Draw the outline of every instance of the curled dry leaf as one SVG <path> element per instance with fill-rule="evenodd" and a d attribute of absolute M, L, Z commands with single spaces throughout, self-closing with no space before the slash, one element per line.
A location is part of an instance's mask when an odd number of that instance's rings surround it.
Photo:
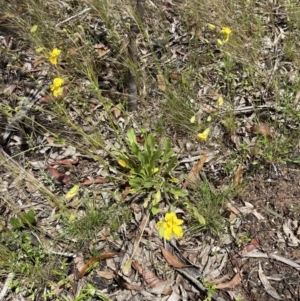
<path fill-rule="evenodd" d="M 46 166 L 49 171 L 51 175 L 52 176 L 58 181 L 64 185 L 66 185 L 70 180 L 70 178 L 66 175 L 60 172 L 54 168 L 47 164 Z"/>
<path fill-rule="evenodd" d="M 252 239 L 251 239 L 250 243 L 249 243 L 245 246 L 243 248 L 239 253 L 241 255 L 242 255 L 246 254 L 255 250 L 259 245 L 258 239 L 254 238 Z"/>
<path fill-rule="evenodd" d="M 136 285 L 131 284 L 126 281 L 121 275 L 117 274 L 116 273 L 115 278 L 119 286 L 124 289 L 131 290 L 142 290 L 143 288 L 142 286 Z"/>
<path fill-rule="evenodd" d="M 108 182 L 108 180 L 104 178 L 100 177 L 99 177 L 95 179 L 86 179 L 81 183 L 79 184 L 83 186 L 88 186 L 94 184 L 102 184 Z"/>
<path fill-rule="evenodd" d="M 119 253 L 113 252 L 106 252 L 108 253 L 104 253 L 97 257 L 91 258 L 88 262 L 88 263 L 82 266 L 80 271 L 78 275 L 77 276 L 77 280 L 79 280 L 84 276 L 87 271 L 93 264 L 102 260 L 112 258 L 120 255 Z"/>
<path fill-rule="evenodd" d="M 166 249 L 162 247 L 161 246 L 161 250 L 164 257 L 168 263 L 172 266 L 176 268 L 179 268 L 190 267 L 190 265 L 187 265 L 183 263 L 179 260 L 177 256 L 174 255 Z"/>
<path fill-rule="evenodd" d="M 273 135 L 270 129 L 267 125 L 263 123 L 259 123 L 258 125 L 251 126 L 250 131 L 254 133 L 258 133 L 266 136 L 270 138 L 271 139 L 273 139 Z"/>
<path fill-rule="evenodd" d="M 205 154 L 203 154 L 197 164 L 193 167 L 188 176 L 188 180 L 190 181 L 194 181 L 199 178 L 199 173 L 200 173 L 207 158 L 207 155 Z M 182 188 L 186 188 L 188 184 L 188 181 L 185 181 L 182 186 Z"/>
<path fill-rule="evenodd" d="M 79 158 L 76 157 L 76 158 L 72 160 L 73 159 L 69 159 L 57 160 L 55 161 L 50 163 L 49 165 L 53 166 L 54 165 L 66 165 L 68 166 L 77 164 L 79 162 Z"/>
<path fill-rule="evenodd" d="M 165 295 L 168 295 L 172 293 L 172 291 L 171 287 L 168 287 L 166 283 L 162 280 L 157 277 L 155 273 L 145 268 L 141 265 L 136 262 L 134 262 L 133 261 L 132 266 L 144 279 L 146 283 L 150 285 L 150 287 L 154 288 L 157 287 L 165 286 L 165 287 L 162 293 Z"/>
<path fill-rule="evenodd" d="M 129 193 L 131 188 L 130 186 L 126 186 L 122 194 L 121 199 L 123 202 L 125 200 Z"/>
<path fill-rule="evenodd" d="M 237 273 L 229 282 L 217 284 L 216 287 L 217 289 L 232 288 L 239 284 L 241 282 L 241 278 L 240 273 Z"/>
<path fill-rule="evenodd" d="M 97 275 L 108 280 L 110 280 L 114 278 L 114 272 L 109 270 L 107 271 L 97 271 Z"/>

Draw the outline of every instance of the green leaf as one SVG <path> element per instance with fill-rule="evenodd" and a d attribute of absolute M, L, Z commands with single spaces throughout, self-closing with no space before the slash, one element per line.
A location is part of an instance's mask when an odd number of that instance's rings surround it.
<path fill-rule="evenodd" d="M 141 186 L 143 181 L 144 180 L 138 177 L 131 179 L 129 181 L 130 186 L 135 189 L 140 188 L 141 188 Z"/>
<path fill-rule="evenodd" d="M 140 162 L 142 166 L 148 164 L 149 164 L 149 155 L 146 151 L 142 151 L 144 152 L 141 152 L 137 155 L 138 159 Z"/>
<path fill-rule="evenodd" d="M 33 210 L 32 209 L 27 212 L 28 213 L 21 212 L 19 215 L 20 220 L 26 225 L 34 225 L 36 222 L 35 218 L 35 214 Z"/>
<path fill-rule="evenodd" d="M 145 145 L 148 150 L 150 153 L 151 154 L 153 153 L 155 144 L 155 139 L 153 135 L 149 134 L 145 142 Z"/>
<path fill-rule="evenodd" d="M 183 197 L 186 196 L 186 192 L 181 189 L 182 188 L 176 187 L 169 187 L 168 191 L 175 196 L 179 197 Z"/>
<path fill-rule="evenodd" d="M 160 165 L 158 163 L 157 160 L 158 161 L 161 156 L 163 152 L 163 150 L 159 149 L 160 150 L 156 150 L 153 154 L 150 159 L 150 165 L 152 166 L 156 166 Z M 157 164 L 155 163 L 157 162 Z"/>
<path fill-rule="evenodd" d="M 164 141 L 164 151 L 166 152 L 170 152 L 168 151 L 172 150 L 171 145 L 171 141 L 168 139 Z"/>
<path fill-rule="evenodd" d="M 132 143 L 131 146 L 131 150 L 135 156 L 139 156 L 138 155 L 140 152 L 140 150 L 137 144 L 136 143 Z"/>
<path fill-rule="evenodd" d="M 174 153 L 173 149 L 167 151 L 165 151 L 162 159 L 162 164 L 166 163 L 168 160 Z"/>
<path fill-rule="evenodd" d="M 151 209 L 152 214 L 155 215 L 158 213 L 159 213 L 159 204 L 155 204 L 157 205 L 153 205 Z"/>
<path fill-rule="evenodd" d="M 138 145 L 137 144 L 136 136 L 133 129 L 134 128 L 130 128 L 127 132 L 127 136 L 129 140 L 130 145 L 132 146 L 134 144 Z"/>
<path fill-rule="evenodd" d="M 19 229 L 23 227 L 24 226 L 20 219 L 13 217 L 10 219 L 10 223 L 14 229 Z"/>
<path fill-rule="evenodd" d="M 170 173 L 170 171 L 174 169 L 174 168 L 177 164 L 177 157 L 175 156 L 173 156 L 170 160 L 165 170 L 164 171 L 164 175 L 166 175 Z"/>
<path fill-rule="evenodd" d="M 144 188 L 147 188 L 145 189 L 153 187 L 153 183 L 152 179 L 147 179 L 149 180 L 145 180 L 143 183 Z"/>

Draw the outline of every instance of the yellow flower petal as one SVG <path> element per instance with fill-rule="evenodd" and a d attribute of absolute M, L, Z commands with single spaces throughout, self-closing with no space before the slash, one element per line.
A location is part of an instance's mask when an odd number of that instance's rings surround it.
<path fill-rule="evenodd" d="M 57 97 L 63 94 L 63 89 L 62 85 L 64 84 L 64 80 L 61 78 L 54 78 L 53 83 L 50 87 L 51 90 L 55 98 L 56 97 Z"/>
<path fill-rule="evenodd" d="M 175 238 L 181 238 L 183 236 L 183 232 L 182 228 L 178 226 L 174 226 L 173 229 L 172 229 L 175 236 Z"/>
<path fill-rule="evenodd" d="M 228 42 L 230 34 L 231 34 L 231 29 L 228 27 L 222 27 L 221 31 L 221 35 L 222 33 L 224 37 L 223 41 L 224 43 Z"/>
<path fill-rule="evenodd" d="M 64 83 L 64 79 L 60 78 L 54 78 L 53 83 L 50 87 L 52 91 L 52 89 L 55 89 L 61 87 Z"/>
<path fill-rule="evenodd" d="M 49 60 L 51 64 L 56 65 L 57 65 L 58 57 L 61 53 L 61 50 L 57 49 L 59 48 L 54 48 L 51 53 L 49 57 Z"/>
<path fill-rule="evenodd" d="M 196 116 L 192 116 L 190 119 L 190 123 L 195 123 Z"/>
<path fill-rule="evenodd" d="M 169 212 L 171 213 L 166 213 L 165 218 L 165 220 L 166 222 L 171 221 L 175 218 L 177 218 L 176 215 L 176 213 L 174 212 Z"/>
<path fill-rule="evenodd" d="M 164 231 L 164 238 L 168 240 L 170 240 L 172 237 L 173 232 L 172 234 L 172 228 L 168 227 L 166 227 Z"/>
<path fill-rule="evenodd" d="M 54 97 L 58 97 L 62 95 L 63 93 L 63 88 L 62 87 L 58 87 L 60 88 L 55 88 L 57 89 L 53 90 L 53 95 Z"/>
<path fill-rule="evenodd" d="M 203 131 L 204 132 L 198 134 L 197 137 L 200 141 L 206 141 L 208 137 L 209 131 L 210 133 L 210 128 L 207 128 L 207 129 Z"/>
<path fill-rule="evenodd" d="M 183 235 L 183 231 L 181 227 L 180 226 L 183 222 L 183 220 L 177 218 L 176 213 L 174 212 L 169 212 L 171 213 L 166 213 L 164 221 L 161 221 L 157 222 L 157 226 L 159 235 L 162 238 L 169 240 L 174 237 L 175 238 L 181 238 Z"/>

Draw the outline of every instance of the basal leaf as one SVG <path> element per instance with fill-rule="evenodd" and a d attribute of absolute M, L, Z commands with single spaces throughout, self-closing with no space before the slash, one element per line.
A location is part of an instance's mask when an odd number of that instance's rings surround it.
<path fill-rule="evenodd" d="M 175 156 L 171 157 L 169 162 L 165 170 L 164 169 L 164 173 L 165 175 L 169 174 L 170 171 L 174 169 L 174 168 L 177 164 L 177 158 L 178 157 Z"/>
<path fill-rule="evenodd" d="M 132 146 L 133 144 L 137 144 L 136 136 L 133 129 L 131 127 L 127 132 L 127 136 L 129 140 L 130 145 Z"/>

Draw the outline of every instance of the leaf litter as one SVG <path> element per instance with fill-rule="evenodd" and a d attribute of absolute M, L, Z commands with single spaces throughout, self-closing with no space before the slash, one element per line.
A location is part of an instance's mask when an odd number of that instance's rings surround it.
<path fill-rule="evenodd" d="M 284 295 L 286 287 L 293 286 L 292 278 L 298 276 L 299 264 L 290 259 L 299 257 L 297 250 L 299 234 L 293 225 L 297 218 L 289 209 L 288 204 L 297 205 L 297 188 L 288 184 L 299 183 L 299 174 L 280 167 L 282 173 L 277 175 L 272 165 L 266 167 L 260 175 L 248 171 L 254 168 L 249 154 L 242 163 L 237 160 L 233 174 L 233 185 L 241 187 L 250 176 L 250 183 L 244 195 L 231 199 L 228 208 L 234 214 L 230 219 L 232 223 L 224 232 L 229 232 L 236 239 L 228 240 L 226 235 L 217 238 L 201 232 L 187 235 L 174 246 L 158 239 L 155 227 L 155 218 L 145 221 L 147 214 L 141 206 L 140 217 L 126 222 L 124 231 L 120 226 L 118 239 L 109 232 L 90 242 L 101 250 L 112 246 L 120 252 L 118 258 L 104 258 L 105 252 L 97 258 L 88 256 L 90 250 L 81 255 L 81 264 L 74 262 L 79 272 L 78 279 L 87 278 L 87 270 L 94 262 L 103 261 L 95 269 L 99 276 L 118 284 L 117 294 L 129 296 L 127 290 L 141 291 L 148 300 L 153 300 L 162 294 L 175 298 L 185 295 L 187 300 L 203 299 L 207 288 L 200 282 L 200 277 L 212 281 L 225 274 L 231 281 L 217 284 L 218 289 L 232 288 L 250 300 L 258 296 L 262 300 L 268 300 L 264 292 L 277 298 Z M 86 154 L 76 153 L 88 141 L 82 141 L 82 137 L 70 128 L 60 128 L 59 122 L 46 109 L 55 103 L 37 103 L 46 110 L 44 116 L 37 116 L 50 132 L 58 133 L 67 140 L 61 144 L 45 134 L 38 150 L 28 156 L 33 168 L 30 172 L 32 178 L 43 183 L 50 199 L 55 199 L 62 189 L 64 196 L 73 185 L 91 186 L 90 194 L 100 203 L 118 201 L 139 205 L 139 195 L 135 199 L 130 195 L 128 186 L 120 179 L 121 192 L 111 186 L 108 179 L 116 168 L 110 160 L 108 170 L 103 165 L 102 158 L 106 159 L 110 151 L 121 148 L 114 136 L 110 119 L 103 110 L 103 106 L 90 88 L 91 82 L 78 81 L 78 92 L 84 92 L 89 109 L 84 113 L 91 116 L 93 121 L 81 120 L 82 107 L 66 95 L 66 102 L 70 107 L 69 115 L 76 123 L 90 130 L 89 135 L 93 135 L 93 129 L 99 127 L 104 141 L 105 151 L 93 150 Z M 184 149 L 187 153 L 176 171 L 177 175 L 188 175 L 183 184 L 183 188 L 190 188 L 187 181 L 201 180 L 199 174 L 204 171 L 217 190 L 221 190 L 230 183 L 220 164 L 226 162 L 229 154 L 215 141 L 225 135 L 226 141 L 240 152 L 246 144 L 252 151 L 251 155 L 260 160 L 260 155 L 255 148 L 260 135 L 268 137 L 273 143 L 279 133 L 273 130 L 264 122 L 255 123 L 257 112 L 267 113 L 280 120 L 282 113 L 281 107 L 274 107 L 271 84 L 273 75 L 282 63 L 284 76 L 284 62 L 278 60 L 268 70 L 270 77 L 266 80 L 262 79 L 266 91 L 254 87 L 244 88 L 239 80 L 243 75 L 239 74 L 232 79 L 234 87 L 240 87 L 239 96 L 233 97 L 234 107 L 232 113 L 238 118 L 233 128 L 227 119 L 211 133 L 205 144 L 190 143 L 186 141 L 186 133 L 174 133 L 174 142 L 181 146 L 176 150 L 178 154 Z M 197 36 L 201 42 L 200 53 L 210 46 L 204 43 L 203 34 L 207 40 L 211 38 L 205 30 L 196 31 L 189 27 L 184 34 L 177 5 L 170 2 L 162 2 L 162 11 L 168 23 L 171 42 L 163 43 L 164 47 L 157 46 L 166 65 L 171 62 L 177 65 L 170 79 L 163 73 L 157 73 L 148 84 L 161 101 L 168 90 L 169 80 L 180 80 L 184 78 L 184 66 L 189 54 L 186 47 L 187 40 Z M 28 180 L 29 172 L 25 170 L 23 177 L 15 178 L 9 169 L 3 176 L 2 190 L 6 195 L 9 189 L 9 198 L 18 200 L 18 205 L 23 210 L 31 206 L 37 209 L 41 229 L 47 236 L 59 239 L 62 223 L 55 218 L 56 209 L 46 202 L 39 190 L 34 190 Z M 208 115 L 220 112 L 221 116 L 228 116 L 230 108 L 226 108 L 226 103 L 218 109 L 208 102 L 203 104 L 202 99 L 215 98 L 218 94 L 227 95 L 232 88 L 228 82 L 221 88 L 209 82 L 217 82 L 218 74 L 211 58 L 207 56 L 198 71 L 205 79 L 195 96 L 196 101 L 197 122 L 203 122 Z M 93 44 L 95 55 L 106 62 L 106 74 L 100 74 L 99 83 L 105 99 L 113 99 L 112 95 L 126 96 L 126 91 L 121 92 L 117 83 L 120 79 L 117 74 L 110 74 L 110 70 L 117 70 L 111 64 L 115 50 L 112 44 L 107 42 Z M 286 280 L 275 290 L 265 278 L 259 262 L 259 277 L 264 286 L 263 290 L 252 272 L 258 257 L 265 259 L 273 273 L 280 271 Z M 274 35 L 274 40 L 264 38 L 261 52 L 267 57 L 273 47 L 279 47 L 283 33 Z M 132 124 L 122 111 L 113 109 L 115 119 L 112 123 L 123 131 Z M 88 26 L 98 26 L 98 34 L 107 31 L 99 15 L 89 14 L 87 18 Z M 148 98 L 141 109 L 157 117 L 161 114 L 157 104 L 152 104 Z M 19 87 L 24 82 L 8 86 L 6 92 L 23 94 Z M 57 253 L 69 247 L 63 240 L 52 246 Z M 54 184 L 47 186 L 47 176 L 42 174 L 45 169 L 56 180 Z M 24 163 L 27 158 L 14 158 L 13 167 L 20 170 L 19 165 Z M 244 230 L 248 235 L 249 242 L 237 239 Z M 293 276 L 288 277 L 289 269 L 280 265 L 281 262 L 294 269 Z M 60 146 L 69 143 L 78 147 L 57 150 Z M 214 55 L 218 61 L 225 54 L 214 49 Z M 19 141 L 11 141 L 9 146 L 12 154 Z M 20 192 L 18 188 L 25 180 L 28 190 Z M 149 6 L 156 12 L 160 4 L 153 1 Z M 164 32 L 161 23 L 152 24 L 149 18 L 148 23 Z M 273 228 L 284 235 L 282 240 L 276 238 Z M 86 210 L 80 203 L 77 208 L 79 216 Z M 12 215 L 4 205 L 8 203 L 8 197 L 2 206 L 7 215 Z M 261 241 L 262 252 L 252 251 L 258 247 L 257 241 Z M 262 209 L 269 205 L 277 215 Z M 192 266 L 187 267 L 181 261 L 184 257 L 188 263 L 193 262 Z M 106 271 L 104 275 L 99 269 L 113 268 L 113 273 Z M 61 287 L 56 292 L 59 297 L 67 288 Z M 37 56 L 31 58 L 34 68 L 40 67 L 41 63 L 34 66 Z M 153 41 L 160 37 L 159 31 L 153 33 Z M 279 220 L 287 215 L 291 216 L 289 222 Z M 283 256 L 271 253 L 276 247 Z M 31 54 L 19 49 L 29 60 Z M 143 50 L 145 59 L 149 50 L 145 46 Z M 145 60 L 144 65 L 153 66 L 153 62 Z M 163 210 L 168 210 L 166 202 L 161 204 Z M 227 298 L 226 294 L 220 293 L 219 299 Z M 176 256 L 177 247 L 180 251 L 181 259 Z M 48 249 L 51 244 L 45 240 L 44 245 Z M 168 57 L 169 53 L 162 48 L 169 49 L 173 57 Z M 196 84 L 192 79 L 188 86 L 192 87 Z M 66 23 L 77 20 L 65 18 Z M 132 95 L 136 107 L 135 90 Z M 7 47 L 9 43 L 7 38 L 3 42 Z M 297 293 L 295 288 L 292 293 L 295 298 Z M 7 180 L 14 185 L 6 186 Z M 106 210 L 100 205 L 97 210 Z M 130 265 L 136 270 L 136 274 L 131 270 Z M 2 74 L 10 78 L 12 74 Z M 295 103 L 300 98 L 296 94 Z M 204 155 L 199 157 L 199 153 L 208 153 Z M 189 220 L 187 213 L 184 219 Z M 76 55 L 77 49 L 71 54 Z M 113 212 L 120 217 L 119 212 Z M 261 62 L 264 69 L 266 64 Z"/>

